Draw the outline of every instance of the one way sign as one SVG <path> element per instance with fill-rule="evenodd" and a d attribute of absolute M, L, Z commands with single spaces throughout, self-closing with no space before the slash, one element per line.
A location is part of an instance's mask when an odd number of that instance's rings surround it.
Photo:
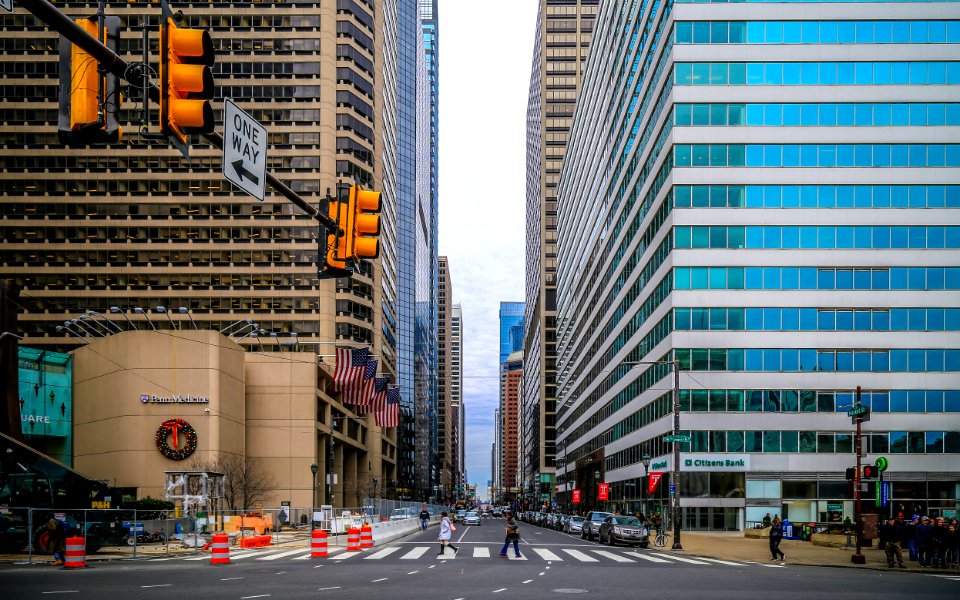
<path fill-rule="evenodd" d="M 266 129 L 250 115 L 243 111 L 230 99 L 225 99 L 223 157 L 222 171 L 225 178 L 257 199 L 263 202 L 265 194 L 267 135 Z"/>

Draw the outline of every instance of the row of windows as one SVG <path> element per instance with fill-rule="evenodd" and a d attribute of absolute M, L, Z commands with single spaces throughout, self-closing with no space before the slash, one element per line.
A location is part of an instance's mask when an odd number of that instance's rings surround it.
<path fill-rule="evenodd" d="M 850 433 L 807 431 L 765 431 L 715 430 L 711 431 L 690 431 L 684 432 L 691 437 L 691 442 L 681 444 L 681 452 L 813 453 L 834 454 L 848 454 L 854 451 L 854 435 Z M 871 431 L 868 435 L 868 453 L 929 454 L 960 453 L 960 431 L 903 431 L 875 432 Z"/>
<path fill-rule="evenodd" d="M 679 391 L 680 410 L 690 412 L 789 412 L 822 413 L 846 412 L 856 401 L 855 391 L 812 390 L 786 390 L 696 389 Z M 960 413 L 960 390 L 890 390 L 886 391 L 861 391 L 861 403 L 877 413 Z"/>
<path fill-rule="evenodd" d="M 675 249 L 699 248 L 832 249 L 949 249 L 960 248 L 960 226 L 836 226 L 832 225 L 814 226 L 771 225 L 767 226 L 675 226 L 674 231 Z"/>
<path fill-rule="evenodd" d="M 960 208 L 960 186 L 928 185 L 780 185 L 757 186 L 729 185 L 699 186 L 679 185 L 673 188 L 675 208 L 704 208 L 708 207 L 729 208 L 741 207 L 754 208 Z"/>
<path fill-rule="evenodd" d="M 960 145 L 955 144 L 730 144 L 675 144 L 674 149 L 674 166 L 679 167 L 817 167 L 823 168 L 844 167 L 960 167 Z"/>
<path fill-rule="evenodd" d="M 821 3 L 892 3 L 894 2 L 899 3 L 903 2 L 910 3 L 915 2 L 919 3 L 944 2 L 948 3 L 960 1 L 960 0 L 675 0 L 676 3 L 728 3 L 732 4 L 737 3 L 771 3 L 775 4 L 788 3 L 792 4 Z"/>
<path fill-rule="evenodd" d="M 682 369 L 698 371 L 797 372 L 948 372 L 960 371 L 960 350 L 951 349 L 829 350 L 784 348 L 765 349 L 761 348 L 733 349 L 723 348 L 694 348 L 674 350 Z"/>
<path fill-rule="evenodd" d="M 844 269 L 805 267 L 674 267 L 674 287 L 679 290 L 688 289 L 827 290 L 960 290 L 960 267 L 908 267 L 861 269 Z"/>
<path fill-rule="evenodd" d="M 711 308 L 674 308 L 674 330 L 687 331 L 719 330 L 724 331 L 960 331 L 960 308 L 900 308 L 863 310 L 802 308 L 734 308 L 715 307 Z"/>
<path fill-rule="evenodd" d="M 713 104 L 676 104 L 674 110 L 674 124 L 678 126 L 899 126 L 960 126 L 960 104 L 954 103 L 778 103 L 733 104 L 717 103 Z"/>
<path fill-rule="evenodd" d="M 915 62 L 808 62 L 728 63 L 724 62 L 702 63 L 676 63 L 674 70 L 674 83 L 678 85 L 905 85 L 909 84 L 924 85 L 960 84 L 960 62 L 921 61 Z"/>
<path fill-rule="evenodd" d="M 680 44 L 890 44 L 960 43 L 960 21 L 927 20 L 837 21 L 824 20 L 820 21 L 699 21 L 693 22 L 683 21 L 675 23 L 675 43 Z"/>

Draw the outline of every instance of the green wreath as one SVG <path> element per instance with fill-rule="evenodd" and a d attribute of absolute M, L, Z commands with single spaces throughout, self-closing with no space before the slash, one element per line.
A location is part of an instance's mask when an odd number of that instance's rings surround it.
<path fill-rule="evenodd" d="M 189 423 L 182 419 L 170 419 L 163 422 L 156 433 L 155 440 L 158 450 L 167 458 L 178 461 L 184 460 L 193 454 L 197 446 L 197 436 L 196 432 Z M 184 435 L 185 443 L 183 448 L 178 448 L 178 433 Z M 173 447 L 167 443 L 167 438 L 171 434 L 173 439 Z"/>

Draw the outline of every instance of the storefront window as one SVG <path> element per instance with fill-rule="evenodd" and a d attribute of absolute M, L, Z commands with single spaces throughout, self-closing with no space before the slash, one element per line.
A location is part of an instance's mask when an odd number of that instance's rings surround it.
<path fill-rule="evenodd" d="M 817 481 L 785 481 L 782 483 L 783 499 L 817 499 Z"/>

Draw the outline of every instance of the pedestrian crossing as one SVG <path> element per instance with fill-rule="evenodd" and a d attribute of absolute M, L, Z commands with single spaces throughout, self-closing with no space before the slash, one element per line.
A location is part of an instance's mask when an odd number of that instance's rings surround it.
<path fill-rule="evenodd" d="M 672 553 L 647 550 L 619 550 L 583 545 L 576 547 L 550 547 L 527 545 L 519 558 L 514 556 L 512 546 L 509 550 L 508 560 L 512 562 L 533 560 L 549 563 L 582 564 L 596 565 L 605 563 L 614 565 L 643 564 L 650 566 L 661 566 L 686 564 L 706 566 L 743 568 L 766 565 L 749 561 L 737 561 L 698 557 L 683 556 Z M 365 550 L 360 552 L 348 551 L 338 546 L 328 548 L 328 558 L 312 559 L 316 561 L 329 561 L 335 563 L 349 561 L 357 563 L 369 561 L 398 560 L 403 561 L 459 561 L 496 558 L 499 552 L 499 546 L 459 544 L 459 553 L 447 548 L 443 554 L 439 554 L 437 545 L 394 544 Z M 293 560 L 298 561 L 311 560 L 311 550 L 303 547 L 278 547 L 272 548 L 231 551 L 230 562 L 248 562 Z M 208 552 L 197 555 L 159 558 L 153 560 L 210 561 Z"/>

